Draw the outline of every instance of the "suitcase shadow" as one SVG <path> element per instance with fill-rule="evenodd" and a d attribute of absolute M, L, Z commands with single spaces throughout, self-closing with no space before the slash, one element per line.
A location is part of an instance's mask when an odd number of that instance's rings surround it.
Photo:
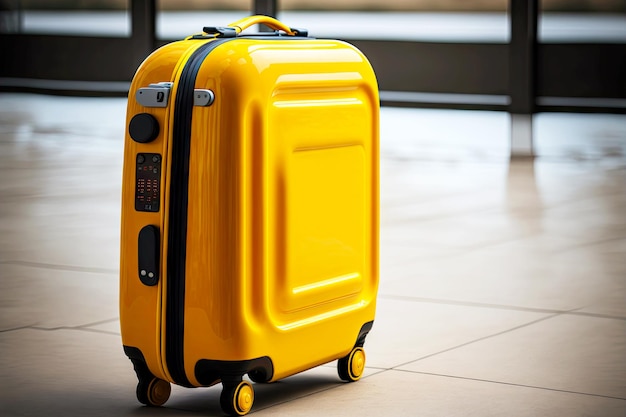
<path fill-rule="evenodd" d="M 295 400 L 331 389 L 339 387 L 345 384 L 339 378 L 336 374 L 332 375 L 309 375 L 305 372 L 270 384 L 255 384 L 255 403 L 252 411 L 258 411 Z"/>
<path fill-rule="evenodd" d="M 253 383 L 255 394 L 254 405 L 250 414 L 304 397 L 344 385 L 337 375 L 323 374 L 311 372 L 304 372 L 273 383 Z M 226 415 L 221 411 L 219 398 L 222 388 L 221 383 L 209 388 L 188 389 L 180 387 L 172 387 L 172 392 L 169 401 L 162 407 L 150 407 L 140 406 L 128 414 L 140 416 L 198 416 L 209 417 Z"/>

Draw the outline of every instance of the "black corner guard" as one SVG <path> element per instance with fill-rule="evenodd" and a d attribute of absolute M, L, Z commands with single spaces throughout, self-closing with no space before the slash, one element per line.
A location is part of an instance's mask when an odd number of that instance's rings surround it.
<path fill-rule="evenodd" d="M 355 344 L 354 347 L 363 347 L 365 342 L 366 337 L 372 328 L 373 326 L 374 321 L 371 321 L 364 324 L 363 325 L 360 330 Z"/>
<path fill-rule="evenodd" d="M 124 345 L 123 348 L 126 355 L 131 361 L 133 365 L 136 374 L 139 381 L 148 381 L 155 377 L 150 371 L 147 365 L 144 357 L 142 353 L 139 348 Z"/>
<path fill-rule="evenodd" d="M 274 373 L 273 364 L 269 357 L 266 356 L 253 359 L 238 361 L 224 361 L 204 359 L 199 360 L 195 366 L 195 376 L 199 383 L 205 386 L 211 386 L 219 380 L 226 380 L 239 378 L 248 373 L 253 373 L 264 376 L 260 380 L 268 381 L 272 378 Z"/>

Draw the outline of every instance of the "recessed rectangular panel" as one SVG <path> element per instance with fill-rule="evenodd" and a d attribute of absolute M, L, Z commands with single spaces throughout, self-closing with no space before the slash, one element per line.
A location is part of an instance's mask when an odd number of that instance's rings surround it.
<path fill-rule="evenodd" d="M 364 153 L 363 146 L 350 145 L 316 149 L 295 149 L 288 162 L 290 174 L 286 179 L 286 223 L 287 253 L 283 292 L 280 303 L 282 312 L 287 312 L 307 308 L 358 293 L 362 287 L 365 245 L 365 213 L 367 209 L 365 197 Z"/>

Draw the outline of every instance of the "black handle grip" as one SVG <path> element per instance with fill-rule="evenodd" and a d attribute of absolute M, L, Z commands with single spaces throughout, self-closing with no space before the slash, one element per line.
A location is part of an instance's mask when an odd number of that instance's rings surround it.
<path fill-rule="evenodd" d="M 149 225 L 142 228 L 138 237 L 138 271 L 139 277 L 142 283 L 148 286 L 153 286 L 157 284 L 159 279 L 159 267 L 160 235 L 158 227 L 151 225 Z"/>

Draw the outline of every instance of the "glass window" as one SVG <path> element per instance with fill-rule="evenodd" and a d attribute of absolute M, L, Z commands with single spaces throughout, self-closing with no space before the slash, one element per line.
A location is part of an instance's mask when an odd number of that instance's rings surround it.
<path fill-rule="evenodd" d="M 622 0 L 542 0 L 538 29 L 538 38 L 540 42 L 549 43 L 626 43 L 626 2 Z"/>
<path fill-rule="evenodd" d="M 18 33 L 21 31 L 21 27 L 22 15 L 20 6 L 19 1 L 5 0 L 0 0 L 0 33 Z"/>
<path fill-rule="evenodd" d="M 157 38 L 167 40 L 180 39 L 195 33 L 202 32 L 202 28 L 206 26 L 225 26 L 230 23 L 250 15 L 253 4 L 253 0 L 157 0 L 157 10 L 156 33 Z"/>
<path fill-rule="evenodd" d="M 129 0 L 92 0 L 70 1 L 34 0 L 0 0 L 0 31 L 7 33 L 49 34 L 62 35 L 83 35 L 111 37 L 127 37 L 131 34 L 129 7 Z"/>
<path fill-rule="evenodd" d="M 504 43 L 509 41 L 508 0 L 482 0 L 478 1 L 456 0 L 341 0 L 280 0 L 279 18 L 289 25 L 308 29 L 311 36 L 350 39 L 375 39 L 443 42 L 473 42 Z"/>

